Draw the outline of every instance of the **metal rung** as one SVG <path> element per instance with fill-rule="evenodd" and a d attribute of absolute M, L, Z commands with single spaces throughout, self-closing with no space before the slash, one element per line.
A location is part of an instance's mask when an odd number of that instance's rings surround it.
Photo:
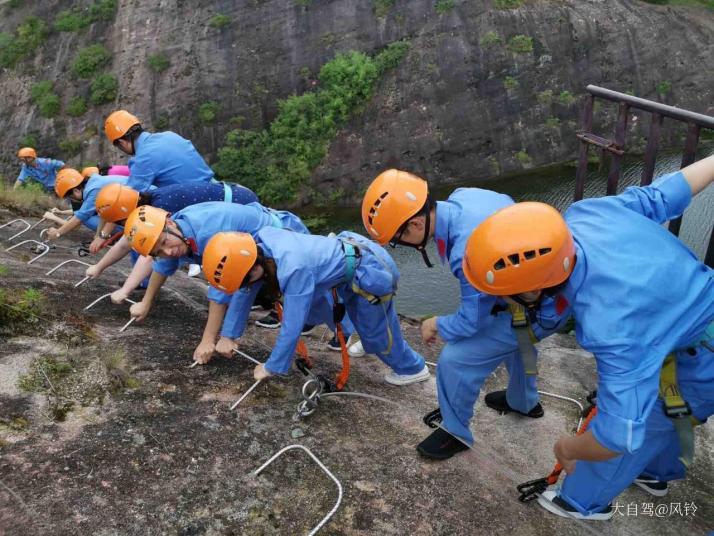
<path fill-rule="evenodd" d="M 31 259 L 27 264 L 31 264 L 48 253 L 50 250 L 50 246 L 42 242 L 35 240 L 29 239 L 23 241 L 8 248 L 4 251 L 9 251 L 27 243 L 34 243 L 45 248 L 43 252 Z"/>
<path fill-rule="evenodd" d="M 625 152 L 623 148 L 619 146 L 613 141 L 589 132 L 579 132 L 575 135 L 580 140 L 604 149 L 614 154 L 622 156 Z"/>
<path fill-rule="evenodd" d="M 343 492 L 342 486 L 340 482 L 327 468 L 307 447 L 297 444 L 286 446 L 273 456 L 259 468 L 251 474 L 256 477 L 267 467 L 286 451 L 294 449 L 300 449 L 307 453 L 311 458 L 336 485 L 338 492 L 338 497 L 336 503 L 327 515 L 310 531 L 309 536 L 314 536 L 336 512 L 340 505 L 342 500 Z"/>
<path fill-rule="evenodd" d="M 30 229 L 34 229 L 35 228 L 44 222 L 47 221 L 47 218 L 44 217 L 38 221 L 30 227 Z"/>
<path fill-rule="evenodd" d="M 84 308 L 84 310 L 88 310 L 101 301 L 111 296 L 112 293 L 108 293 L 101 296 Z M 119 330 L 120 333 L 125 331 L 136 319 L 136 317 L 131 317 L 129 321 Z M 132 304 L 136 304 L 136 302 L 128 298 L 125 298 L 124 301 Z"/>
<path fill-rule="evenodd" d="M 14 223 L 19 222 L 23 223 L 26 227 L 21 231 L 13 235 L 6 240 L 10 241 L 19 236 L 30 229 L 31 228 L 31 224 L 29 224 L 26 220 L 22 219 L 14 219 L 7 223 L 0 226 L 0 230 L 1 229 L 10 225 Z"/>
<path fill-rule="evenodd" d="M 89 268 L 91 265 L 85 262 L 75 259 L 70 259 L 65 261 L 64 261 L 59 264 L 47 272 L 46 275 L 50 275 L 57 270 L 63 266 L 70 263 L 75 263 L 83 265 Z M 73 286 L 78 287 L 85 282 L 91 277 L 86 276 Z"/>

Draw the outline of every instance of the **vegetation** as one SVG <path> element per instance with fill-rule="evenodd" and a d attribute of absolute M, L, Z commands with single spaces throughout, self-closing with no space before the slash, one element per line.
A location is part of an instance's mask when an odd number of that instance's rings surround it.
<path fill-rule="evenodd" d="M 81 152 L 82 143 L 82 139 L 77 137 L 69 137 L 71 138 L 66 138 L 60 141 L 58 145 L 62 153 L 65 158 L 69 158 L 78 154 Z"/>
<path fill-rule="evenodd" d="M 219 14 L 214 15 L 209 21 L 208 25 L 213 28 L 219 29 L 223 29 L 228 26 L 232 23 L 232 18 L 224 14 Z"/>
<path fill-rule="evenodd" d="M 558 98 L 559 102 L 563 105 L 566 106 L 570 106 L 574 103 L 576 99 L 574 95 L 569 91 L 566 90 L 561 92 Z"/>
<path fill-rule="evenodd" d="M 530 36 L 522 35 L 515 35 L 508 40 L 507 45 L 508 50 L 515 53 L 524 54 L 533 52 L 533 40 Z"/>
<path fill-rule="evenodd" d="M 373 0 L 373 9 L 374 13 L 377 18 L 382 18 L 386 17 L 393 6 L 395 0 Z"/>
<path fill-rule="evenodd" d="M 82 96 L 73 97 L 67 107 L 67 112 L 70 116 L 75 117 L 79 117 L 85 114 L 88 108 L 86 101 Z"/>
<path fill-rule="evenodd" d="M 34 330 L 41 320 L 41 316 L 45 307 L 45 299 L 42 293 L 38 290 L 33 288 L 21 289 L 12 289 L 0 288 L 0 328 L 3 332 L 15 334 L 24 333 Z"/>
<path fill-rule="evenodd" d="M 19 60 L 31 54 L 44 42 L 47 37 L 48 30 L 44 21 L 34 16 L 30 16 L 25 19 L 23 23 L 18 26 L 14 34 L 4 32 L 0 33 L 0 67 L 5 67 L 10 68 L 15 66 Z"/>
<path fill-rule="evenodd" d="M 217 113 L 220 108 L 219 104 L 214 101 L 209 101 L 200 105 L 198 113 L 199 118 L 201 122 L 207 125 L 214 123 Z"/>
<path fill-rule="evenodd" d="M 455 0 L 436 0 L 435 7 L 436 12 L 440 15 L 444 14 L 452 10 L 455 6 Z"/>
<path fill-rule="evenodd" d="M 552 90 L 548 89 L 538 93 L 537 98 L 538 103 L 542 105 L 548 105 L 552 103 L 553 97 L 554 95 Z"/>
<path fill-rule="evenodd" d="M 693 6 L 706 7 L 714 11 L 714 0 L 643 0 L 643 1 L 651 4 L 668 5 L 674 5 Z"/>
<path fill-rule="evenodd" d="M 494 7 L 501 9 L 511 9 L 518 8 L 522 6 L 525 0 L 494 0 Z"/>
<path fill-rule="evenodd" d="M 157 117 L 157 118 L 154 124 L 155 129 L 160 130 L 166 130 L 169 126 L 170 122 L 169 117 L 167 114 L 162 114 Z"/>
<path fill-rule="evenodd" d="M 71 9 L 62 11 L 56 17 L 54 23 L 54 27 L 57 31 L 64 32 L 75 32 L 81 30 L 98 21 L 111 21 L 114 17 L 116 10 L 117 4 L 116 0 L 99 0 L 87 8 L 83 8 L 75 7 Z"/>
<path fill-rule="evenodd" d="M 265 131 L 232 130 L 227 136 L 225 146 L 218 150 L 218 161 L 213 168 L 221 178 L 240 182 L 255 190 L 265 203 L 279 203 L 293 199 L 299 188 L 309 181 L 311 171 L 321 162 L 327 152 L 330 141 L 350 116 L 369 100 L 380 77 L 399 63 L 409 49 L 409 43 L 401 41 L 391 44 L 373 58 L 358 52 L 339 54 L 323 66 L 318 76 L 319 90 L 279 101 L 279 114 Z"/>
<path fill-rule="evenodd" d="M 506 90 L 511 90 L 516 88 L 519 86 L 519 82 L 514 77 L 508 76 L 504 79 L 503 85 Z"/>
<path fill-rule="evenodd" d="M 36 135 L 32 133 L 28 133 L 22 137 L 19 141 L 19 147 L 30 147 L 37 148 L 39 144 L 38 139 Z"/>
<path fill-rule="evenodd" d="M 515 156 L 516 160 L 524 166 L 529 166 L 532 162 L 531 158 L 525 149 L 522 149 L 522 150 L 516 153 Z"/>
<path fill-rule="evenodd" d="M 71 66 L 72 72 L 79 77 L 85 79 L 91 78 L 99 69 L 107 64 L 111 59 L 111 53 L 102 44 L 95 44 L 80 50 L 77 54 Z"/>
<path fill-rule="evenodd" d="M 31 89 L 31 97 L 33 102 L 39 109 L 40 114 L 42 117 L 49 118 L 56 116 L 60 109 L 60 98 L 53 90 L 53 83 L 50 81 L 42 81 L 33 85 Z"/>
<path fill-rule="evenodd" d="M 480 46 L 485 47 L 490 47 L 495 46 L 502 43 L 502 39 L 500 37 L 495 31 L 490 31 L 485 33 L 481 40 L 479 42 Z"/>
<path fill-rule="evenodd" d="M 162 72 L 166 70 L 170 67 L 170 61 L 167 55 L 163 52 L 158 52 L 158 53 L 148 56 L 147 61 L 149 68 L 153 71 L 157 73 Z"/>
<path fill-rule="evenodd" d="M 13 190 L 11 185 L 4 181 L 0 181 L 0 207 L 6 208 L 20 215 L 32 215 L 39 216 L 47 210 L 56 206 L 54 200 L 46 194 L 43 187 L 37 183 L 30 182 L 23 187 L 17 190 Z"/>
<path fill-rule="evenodd" d="M 671 82 L 667 80 L 666 80 L 657 84 L 656 89 L 657 93 L 660 95 L 664 96 L 671 92 L 672 86 Z"/>
<path fill-rule="evenodd" d="M 91 91 L 90 100 L 93 104 L 98 105 L 114 101 L 116 97 L 118 89 L 118 83 L 116 79 L 113 75 L 105 73 L 97 76 L 93 79 L 91 86 Z"/>
<path fill-rule="evenodd" d="M 559 129 L 561 123 L 559 118 L 555 117 L 550 117 L 546 119 L 545 124 L 547 128 L 555 130 Z"/>

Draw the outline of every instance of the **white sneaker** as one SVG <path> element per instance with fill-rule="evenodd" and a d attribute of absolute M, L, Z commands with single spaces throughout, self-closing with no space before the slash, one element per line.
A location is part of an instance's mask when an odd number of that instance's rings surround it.
<path fill-rule="evenodd" d="M 197 264 L 190 264 L 187 271 L 188 277 L 195 277 L 201 273 L 201 266 Z"/>
<path fill-rule="evenodd" d="M 426 381 L 430 378 L 430 373 L 428 367 L 425 365 L 423 369 L 419 372 L 414 374 L 406 374 L 402 375 L 395 372 L 391 371 L 384 377 L 385 381 L 393 385 L 402 386 L 408 385 L 414 383 Z"/>
<path fill-rule="evenodd" d="M 537 503 L 546 510 L 561 517 L 583 520 L 609 520 L 614 516 L 614 509 L 609 504 L 605 510 L 587 515 L 581 513 L 564 500 L 558 496 L 558 491 L 554 489 L 549 489 L 538 496 Z"/>
<path fill-rule="evenodd" d="M 352 344 L 348 346 L 348 353 L 350 357 L 355 358 L 363 357 L 366 353 L 363 347 L 361 340 L 358 340 Z"/>

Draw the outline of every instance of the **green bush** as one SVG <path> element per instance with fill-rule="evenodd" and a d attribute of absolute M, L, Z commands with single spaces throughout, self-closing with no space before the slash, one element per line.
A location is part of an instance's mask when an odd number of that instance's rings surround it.
<path fill-rule="evenodd" d="M 530 165 L 532 161 L 531 158 L 525 149 L 522 149 L 522 150 L 516 153 L 515 156 L 516 160 L 524 166 L 526 166 Z"/>
<path fill-rule="evenodd" d="M 198 113 L 200 119 L 202 123 L 207 124 L 211 124 L 215 121 L 217 113 L 220 108 L 219 104 L 214 101 L 209 101 L 200 105 Z"/>
<path fill-rule="evenodd" d="M 29 133 L 20 138 L 19 143 L 19 147 L 30 147 L 37 148 L 39 144 L 38 138 L 35 134 Z"/>
<path fill-rule="evenodd" d="M 436 0 L 435 7 L 436 12 L 440 15 L 444 14 L 452 10 L 455 6 L 455 0 Z"/>
<path fill-rule="evenodd" d="M 117 7 L 117 0 L 99 0 L 89 7 L 89 16 L 95 21 L 110 21 L 114 19 L 115 14 Z"/>
<path fill-rule="evenodd" d="M 95 44 L 80 50 L 77 54 L 71 66 L 72 72 L 76 75 L 81 78 L 87 79 L 94 75 L 99 69 L 109 63 L 111 59 L 111 53 L 102 44 Z"/>
<path fill-rule="evenodd" d="M 7 4 L 9 8 L 14 9 L 21 6 L 22 4 L 22 0 L 9 0 Z"/>
<path fill-rule="evenodd" d="M 554 96 L 552 90 L 548 89 L 538 93 L 537 98 L 538 103 L 542 105 L 547 105 L 551 104 Z"/>
<path fill-rule="evenodd" d="M 33 85 L 31 89 L 31 97 L 34 103 L 39 109 L 41 116 L 48 118 L 56 116 L 60 109 L 60 98 L 53 90 L 53 83 L 50 81 L 42 81 Z"/>
<path fill-rule="evenodd" d="M 167 55 L 163 52 L 159 52 L 159 53 L 148 56 L 147 61 L 150 69 L 155 72 L 158 73 L 162 72 L 166 70 L 170 67 L 170 61 Z"/>
<path fill-rule="evenodd" d="M 485 47 L 491 47 L 502 43 L 502 40 L 498 34 L 494 31 L 488 31 L 479 42 L 480 46 Z"/>
<path fill-rule="evenodd" d="M 117 95 L 118 87 L 118 83 L 115 77 L 110 74 L 105 73 L 97 76 L 93 79 L 91 86 L 91 91 L 90 100 L 93 104 L 98 105 L 114 101 Z"/>
<path fill-rule="evenodd" d="M 160 130 L 166 130 L 169 126 L 170 122 L 169 117 L 167 114 L 163 114 L 159 116 L 158 117 L 154 124 L 155 129 Z"/>
<path fill-rule="evenodd" d="M 48 32 L 47 27 L 44 21 L 34 16 L 30 16 L 25 19 L 23 23 L 18 26 L 13 35 L 5 32 L 0 34 L 0 67 L 14 67 L 19 60 L 29 55 L 43 43 L 47 37 Z"/>
<path fill-rule="evenodd" d="M 82 138 L 66 138 L 60 141 L 58 145 L 63 154 L 64 158 L 69 158 L 74 156 L 80 153 L 82 145 Z"/>
<path fill-rule="evenodd" d="M 209 21 L 208 24 L 211 28 L 222 29 L 228 26 L 232 23 L 232 18 L 224 14 L 219 14 L 214 15 Z"/>
<path fill-rule="evenodd" d="M 514 77 L 508 76 L 504 79 L 503 85 L 506 90 L 511 90 L 516 88 L 519 86 L 519 82 Z"/>
<path fill-rule="evenodd" d="M 656 89 L 656 90 L 658 94 L 663 96 L 669 94 L 672 88 L 672 85 L 670 81 L 666 80 L 657 84 Z"/>
<path fill-rule="evenodd" d="M 547 128 L 556 130 L 560 128 L 560 126 L 561 122 L 559 118 L 555 117 L 550 117 L 546 119 L 545 124 Z"/>
<path fill-rule="evenodd" d="M 85 114 L 88 108 L 86 101 L 82 96 L 77 96 L 72 98 L 67 108 L 67 112 L 70 116 L 75 117 L 79 117 Z"/>
<path fill-rule="evenodd" d="M 386 17 L 393 6 L 395 0 L 373 0 L 373 12 L 377 18 L 382 18 Z"/>
<path fill-rule="evenodd" d="M 239 182 L 255 190 L 265 203 L 277 203 L 289 201 L 310 178 L 311 172 L 324 158 L 331 140 L 349 117 L 369 100 L 381 75 L 398 64 L 410 46 L 404 41 L 391 44 L 373 58 L 359 52 L 339 54 L 323 66 L 318 76 L 320 83 L 318 90 L 282 100 L 278 102 L 279 113 L 268 128 L 261 131 L 233 130 L 226 136 L 226 145 L 218 150 L 218 161 L 213 167 L 220 178 Z"/>
<path fill-rule="evenodd" d="M 574 103 L 576 99 L 574 95 L 570 92 L 566 90 L 561 92 L 558 98 L 559 102 L 563 105 L 565 106 L 569 106 L 573 104 Z"/>
<path fill-rule="evenodd" d="M 533 41 L 530 36 L 522 35 L 515 35 L 508 40 L 507 47 L 511 52 L 523 54 L 527 53 L 531 53 L 533 50 Z"/>
<path fill-rule="evenodd" d="M 522 6 L 524 0 L 494 0 L 494 7 L 501 9 L 512 9 L 517 8 Z"/>
<path fill-rule="evenodd" d="M 87 8 L 82 8 L 76 7 L 66 10 L 61 11 L 56 17 L 54 21 L 54 27 L 57 31 L 64 32 L 75 32 L 81 30 L 98 21 L 109 21 L 113 20 L 117 6 L 116 0 L 99 0 Z"/>

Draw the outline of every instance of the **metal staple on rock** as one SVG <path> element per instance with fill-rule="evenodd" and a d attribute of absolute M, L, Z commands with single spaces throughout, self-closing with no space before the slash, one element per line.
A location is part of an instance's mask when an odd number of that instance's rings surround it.
<path fill-rule="evenodd" d="M 71 259 L 64 261 L 59 264 L 44 274 L 46 275 L 50 275 L 57 270 L 67 264 L 72 263 L 77 263 L 88 267 L 92 266 L 90 264 L 76 259 Z M 74 284 L 74 287 L 77 288 L 89 279 L 90 279 L 90 276 L 84 276 L 78 283 Z"/>
<path fill-rule="evenodd" d="M 27 239 L 16 244 L 6 249 L 5 251 L 9 251 L 14 249 L 24 244 L 29 243 L 34 243 L 41 247 L 45 248 L 43 252 L 31 259 L 27 264 L 31 264 L 48 253 L 50 250 L 50 246 L 45 243 L 37 241 L 38 240 Z"/>
<path fill-rule="evenodd" d="M 20 222 L 27 226 L 24 229 L 8 238 L 7 241 L 11 241 L 15 238 L 19 236 L 30 229 L 31 227 L 29 223 L 26 220 L 22 219 L 15 219 L 0 226 L 0 230 L 1 229 L 10 225 L 17 222 Z"/>
<path fill-rule="evenodd" d="M 275 454 L 259 468 L 251 474 L 256 477 L 266 468 L 285 452 L 294 449 L 300 449 L 307 453 L 311 458 L 328 476 L 336 484 L 338 491 L 338 497 L 336 503 L 328 513 L 308 534 L 308 536 L 314 536 L 336 512 L 341 503 L 343 495 L 343 489 L 341 483 L 319 459 L 305 446 L 298 444 L 294 444 L 285 447 Z"/>
<path fill-rule="evenodd" d="M 108 293 L 101 296 L 95 300 L 90 304 L 83 309 L 88 310 L 96 304 L 109 296 L 113 293 Z M 119 330 L 120 333 L 125 331 L 136 319 L 136 317 L 131 317 L 129 321 Z M 133 304 L 136 304 L 136 302 L 126 297 L 123 301 Z"/>

